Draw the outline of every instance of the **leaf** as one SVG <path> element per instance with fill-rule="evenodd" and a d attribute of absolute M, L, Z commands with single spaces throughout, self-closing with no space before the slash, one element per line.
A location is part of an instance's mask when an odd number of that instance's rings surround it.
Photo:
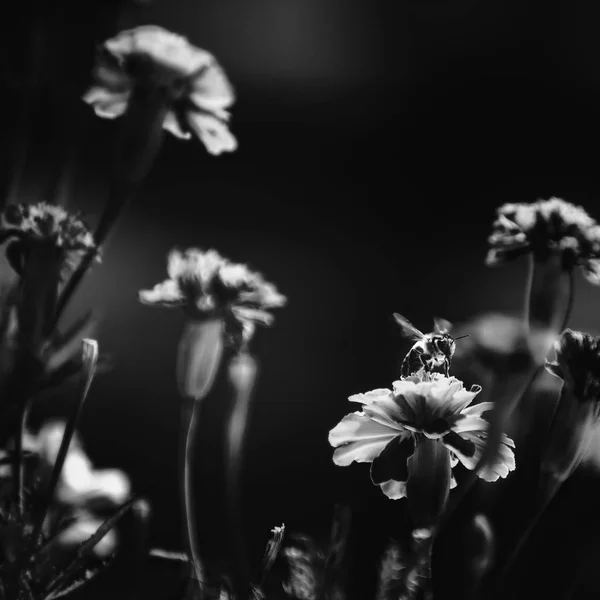
<path fill-rule="evenodd" d="M 76 356 L 80 356 L 80 352 L 82 339 L 91 337 L 96 327 L 96 322 L 92 320 L 92 312 L 90 311 L 78 319 L 62 334 L 56 334 L 52 342 L 52 348 L 49 352 L 50 355 L 45 359 L 46 369 L 46 373 L 52 373 L 61 367 L 66 363 L 71 361 Z"/>
<path fill-rule="evenodd" d="M 105 561 L 102 566 L 95 569 L 87 569 L 84 573 L 83 577 L 79 577 L 70 583 L 64 586 L 59 590 L 55 592 L 51 592 L 49 595 L 45 596 L 44 600 L 56 600 L 59 598 L 63 598 L 74 592 L 79 590 L 91 581 L 101 572 L 110 565 L 111 561 Z"/>

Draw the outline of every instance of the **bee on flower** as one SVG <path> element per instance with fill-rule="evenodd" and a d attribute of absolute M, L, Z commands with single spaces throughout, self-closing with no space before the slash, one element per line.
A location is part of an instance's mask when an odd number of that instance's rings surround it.
<path fill-rule="evenodd" d="M 475 469 L 486 443 L 488 424 L 482 417 L 483 413 L 492 409 L 492 404 L 485 402 L 475 406 L 469 406 L 481 390 L 479 385 L 466 390 L 462 382 L 453 377 L 422 371 L 393 383 L 393 389 L 379 389 L 349 397 L 349 401 L 363 405 L 361 410 L 347 415 L 329 432 L 329 442 L 334 447 L 333 462 L 339 466 L 347 466 L 353 462 L 371 462 L 370 473 L 371 481 L 380 487 L 383 493 L 391 499 L 407 497 L 412 510 L 423 516 L 423 510 L 429 514 L 423 519 L 437 518 L 443 509 L 450 489 L 456 485 L 451 469 L 460 462 L 468 469 Z M 503 434 L 502 443 L 495 461 L 478 473 L 479 477 L 490 482 L 503 478 L 515 469 L 514 442 Z M 421 526 L 429 526 L 431 522 L 424 522 Z"/>
<path fill-rule="evenodd" d="M 581 266 L 585 276 L 591 283 L 600 284 L 600 227 L 592 217 L 582 208 L 558 198 L 552 198 L 528 204 L 511 203 L 501 206 L 497 211 L 497 218 L 493 225 L 493 231 L 489 238 L 490 248 L 486 261 L 489 266 L 505 262 L 530 252 L 542 259 L 552 252 L 560 253 L 564 270 L 570 270 L 577 266 Z"/>
<path fill-rule="evenodd" d="M 401 363 L 401 376 L 406 377 L 422 369 L 430 372 L 442 369 L 444 374 L 448 377 L 450 365 L 456 349 L 456 340 L 469 336 L 465 335 L 455 338 L 450 335 L 452 324 L 448 321 L 439 317 L 434 317 L 434 328 L 433 332 L 425 334 L 419 330 L 402 315 L 394 313 L 394 318 L 401 329 L 403 338 L 408 341 L 415 342 Z"/>
<path fill-rule="evenodd" d="M 223 70 L 212 54 L 194 46 L 185 38 L 157 26 L 140 26 L 120 33 L 103 43 L 94 72 L 94 84 L 83 97 L 84 101 L 93 106 L 97 115 L 103 118 L 113 119 L 126 113 L 135 94 L 158 94 L 164 107 L 161 118 L 163 128 L 179 138 L 188 139 L 195 136 L 202 141 L 209 153 L 216 155 L 237 149 L 237 141 L 228 129 L 229 113 L 227 109 L 234 103 L 235 98 L 233 89 Z"/>

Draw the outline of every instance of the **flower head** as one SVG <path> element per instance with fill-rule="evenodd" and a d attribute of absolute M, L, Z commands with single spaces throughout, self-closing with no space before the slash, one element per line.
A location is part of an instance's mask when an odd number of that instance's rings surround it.
<path fill-rule="evenodd" d="M 190 44 L 187 39 L 156 26 L 143 26 L 121 32 L 104 43 L 94 72 L 95 84 L 84 96 L 84 101 L 92 105 L 97 115 L 104 118 L 114 118 L 124 114 L 136 89 L 145 93 L 152 91 L 160 93 L 169 108 L 164 120 L 163 127 L 179 138 L 188 139 L 194 135 L 200 138 L 210 153 L 215 155 L 236 149 L 237 141 L 228 129 L 229 114 L 227 110 L 234 102 L 234 91 L 223 70 L 211 54 Z"/>
<path fill-rule="evenodd" d="M 1 215 L 0 226 L 0 233 L 3 239 L 13 236 L 28 242 L 45 242 L 68 251 L 83 251 L 95 248 L 93 236 L 84 222 L 76 215 L 70 214 L 61 207 L 43 202 L 33 204 L 12 204 L 6 207 Z"/>
<path fill-rule="evenodd" d="M 482 388 L 475 386 L 467 391 L 460 380 L 439 374 L 422 372 L 393 383 L 393 390 L 379 389 L 352 396 L 348 400 L 363 404 L 362 411 L 348 414 L 329 434 L 329 443 L 336 448 L 332 459 L 339 466 L 346 466 L 354 462 L 371 462 L 371 479 L 389 498 L 396 499 L 407 496 L 407 485 L 412 477 L 420 477 L 423 473 L 415 471 L 416 463 L 415 457 L 420 445 L 427 444 L 438 462 L 449 459 L 452 467 L 459 461 L 470 470 L 475 468 L 485 446 L 488 424 L 482 417 L 483 413 L 492 409 L 491 402 L 468 407 Z M 497 460 L 477 475 L 487 481 L 495 481 L 500 477 L 506 477 L 515 467 L 514 455 L 510 447 L 514 447 L 513 441 L 503 435 L 503 443 Z M 418 469 L 434 471 L 436 465 L 419 462 Z"/>
<path fill-rule="evenodd" d="M 173 307 L 182 307 L 191 318 L 201 320 L 220 316 L 225 320 L 227 334 L 233 342 L 246 342 L 252 337 L 256 324 L 269 325 L 274 321 L 269 309 L 283 306 L 287 299 L 277 291 L 274 285 L 264 280 L 262 275 L 252 271 L 245 265 L 232 263 L 213 250 L 205 252 L 198 249 L 189 249 L 184 252 L 172 250 L 168 258 L 168 271 L 169 279 L 155 286 L 152 290 L 140 291 L 139 295 L 140 301 L 146 304 Z"/>
<path fill-rule="evenodd" d="M 74 548 L 91 536 L 103 522 L 102 512 L 116 508 L 128 499 L 130 492 L 130 482 L 125 474 L 115 469 L 96 470 L 85 453 L 80 439 L 76 435 L 72 440 L 55 491 L 52 505 L 44 526 L 44 534 L 48 539 L 53 538 L 53 544 L 64 551 Z M 56 460 L 65 429 L 65 422 L 52 421 L 45 424 L 36 435 L 26 430 L 23 440 L 23 447 L 28 457 L 25 473 L 30 494 L 43 494 Z M 112 553 L 117 543 L 116 532 L 112 530 L 95 546 L 93 551 L 96 556 L 102 558 Z M 0 467 L 0 483 L 10 484 L 12 473 L 11 466 L 8 462 Z M 10 452 L 0 451 L 0 458 L 8 458 Z"/>
<path fill-rule="evenodd" d="M 591 283 L 600 284 L 600 226 L 583 209 L 558 198 L 552 198 L 528 204 L 512 203 L 501 206 L 497 212 L 497 218 L 493 226 L 493 232 L 489 238 L 491 248 L 486 259 L 487 265 L 494 265 L 516 257 L 531 251 L 538 256 L 544 257 L 551 251 L 560 251 L 565 268 L 570 269 L 577 265 L 582 266 L 586 277 Z"/>
<path fill-rule="evenodd" d="M 566 329 L 554 345 L 557 360 L 546 363 L 546 369 L 552 374 L 561 378 L 580 402 L 591 401 L 600 401 L 600 339 L 589 334 Z"/>
<path fill-rule="evenodd" d="M 6 207 L 0 216 L 0 243 L 10 238 L 16 238 L 14 242 L 7 247 L 6 254 L 11 265 L 19 274 L 23 274 L 31 250 L 35 247 L 37 255 L 48 255 L 48 249 L 53 251 L 42 260 L 51 261 L 56 260 L 62 275 L 74 269 L 85 253 L 96 248 L 92 234 L 85 223 L 76 215 L 68 213 L 61 207 L 42 202 L 34 204 L 11 204 Z M 98 253 L 95 260 L 100 261 Z"/>

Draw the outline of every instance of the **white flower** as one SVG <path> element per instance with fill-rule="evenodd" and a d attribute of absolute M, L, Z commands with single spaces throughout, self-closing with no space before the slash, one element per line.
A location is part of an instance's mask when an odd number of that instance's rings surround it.
<path fill-rule="evenodd" d="M 389 498 L 397 499 L 407 496 L 407 487 L 413 477 L 424 478 L 429 474 L 441 473 L 460 462 L 469 469 L 475 469 L 486 442 L 488 423 L 482 417 L 483 413 L 492 409 L 490 402 L 468 407 L 482 388 L 474 385 L 469 392 L 459 380 L 436 373 L 421 373 L 393 383 L 393 390 L 379 389 L 352 396 L 348 400 L 364 405 L 362 411 L 349 414 L 329 433 L 329 443 L 336 448 L 333 457 L 334 464 L 345 467 L 353 462 L 371 462 L 371 479 Z M 503 442 L 497 460 L 477 475 L 490 482 L 507 476 L 516 466 L 513 452 L 514 442 L 503 435 Z M 449 486 L 455 486 L 448 471 Z"/>
<path fill-rule="evenodd" d="M 35 204 L 11 204 L 4 209 L 1 219 L 0 230 L 4 239 L 13 235 L 21 239 L 32 241 L 50 242 L 57 246 L 66 250 L 87 250 L 95 247 L 93 237 L 85 223 L 76 215 L 72 215 L 59 206 L 40 202 Z"/>
<path fill-rule="evenodd" d="M 172 250 L 168 258 L 168 279 L 149 290 L 139 292 L 139 298 L 142 303 L 170 307 L 182 307 L 191 318 L 202 319 L 217 317 L 224 319 L 228 336 L 236 343 L 252 338 L 256 324 L 269 326 L 274 318 L 268 311 L 273 308 L 282 307 L 286 302 L 286 298 L 278 292 L 274 285 L 266 281 L 260 273 L 253 272 L 246 265 L 231 263 L 214 250 L 204 251 L 197 249 L 189 249 L 184 252 Z"/>
<path fill-rule="evenodd" d="M 558 198 L 552 198 L 529 204 L 512 203 L 501 206 L 497 211 L 497 218 L 493 226 L 493 232 L 489 238 L 491 247 L 486 260 L 487 265 L 494 265 L 516 257 L 531 251 L 539 257 L 544 258 L 551 251 L 561 252 L 564 268 L 571 269 L 577 265 L 581 266 L 587 279 L 592 283 L 600 284 L 600 226 L 583 209 Z"/>
<path fill-rule="evenodd" d="M 143 26 L 124 31 L 105 42 L 94 72 L 95 84 L 84 96 L 84 101 L 92 105 L 98 116 L 111 119 L 125 114 L 135 90 L 145 93 L 152 91 L 162 94 L 168 107 L 163 127 L 179 138 L 188 139 L 195 135 L 203 142 L 209 152 L 214 155 L 234 151 L 237 147 L 237 141 L 228 128 L 229 114 L 227 110 L 235 100 L 233 89 L 224 72 L 214 57 L 208 52 L 191 45 L 187 39 L 156 26 Z"/>

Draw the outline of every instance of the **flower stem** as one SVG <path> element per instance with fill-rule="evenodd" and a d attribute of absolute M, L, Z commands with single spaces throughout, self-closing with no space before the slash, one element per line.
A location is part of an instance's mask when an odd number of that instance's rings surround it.
<path fill-rule="evenodd" d="M 148 553 L 148 545 L 149 523 L 151 512 L 150 504 L 145 499 L 139 499 L 133 504 L 132 511 L 134 515 L 136 532 L 135 540 L 136 548 L 136 563 L 134 569 L 132 598 L 137 599 L 142 598 L 142 587 L 144 579 L 144 569 Z"/>
<path fill-rule="evenodd" d="M 234 585 L 236 596 L 242 599 L 248 592 L 251 578 L 243 532 L 241 492 L 242 474 L 242 457 L 247 428 L 248 416 L 251 397 L 257 373 L 257 363 L 248 352 L 244 352 L 232 359 L 229 366 L 229 375 L 234 393 L 234 405 L 228 423 L 227 431 L 226 466 L 227 500 L 228 523 L 232 545 L 233 555 L 237 569 Z"/>
<path fill-rule="evenodd" d="M 27 419 L 29 412 L 29 403 L 26 396 L 20 402 L 18 421 L 18 428 L 15 440 L 14 492 L 18 518 L 22 519 L 24 515 L 24 491 L 23 487 L 24 479 L 24 461 L 23 442 Z"/>
<path fill-rule="evenodd" d="M 561 486 L 562 482 L 556 481 L 555 485 L 547 491 L 539 505 L 533 517 L 530 521 L 526 529 L 518 540 L 517 544 L 506 562 L 497 578 L 499 585 L 499 596 L 502 596 L 502 592 L 504 588 L 503 582 L 508 581 L 508 576 L 515 564 L 516 560 L 542 516 L 545 512 Z"/>
<path fill-rule="evenodd" d="M 201 600 L 204 595 L 204 589 L 206 582 L 203 566 L 197 552 L 196 525 L 193 508 L 192 491 L 192 476 L 193 444 L 198 423 L 199 401 L 193 398 L 184 398 L 182 406 L 180 437 L 180 470 L 181 498 L 183 506 L 185 537 L 188 556 L 192 566 L 192 574 L 197 583 Z"/>
<path fill-rule="evenodd" d="M 160 150 L 163 139 L 163 124 L 168 108 L 164 98 L 160 94 L 137 89 L 132 95 L 127 112 L 123 118 L 121 131 L 116 143 L 109 196 L 94 235 L 96 248 L 88 251 L 67 283 L 59 299 L 54 323 L 58 323 L 68 303 L 80 284 L 85 274 L 125 208 L 131 203 L 143 181 L 147 176 Z"/>

